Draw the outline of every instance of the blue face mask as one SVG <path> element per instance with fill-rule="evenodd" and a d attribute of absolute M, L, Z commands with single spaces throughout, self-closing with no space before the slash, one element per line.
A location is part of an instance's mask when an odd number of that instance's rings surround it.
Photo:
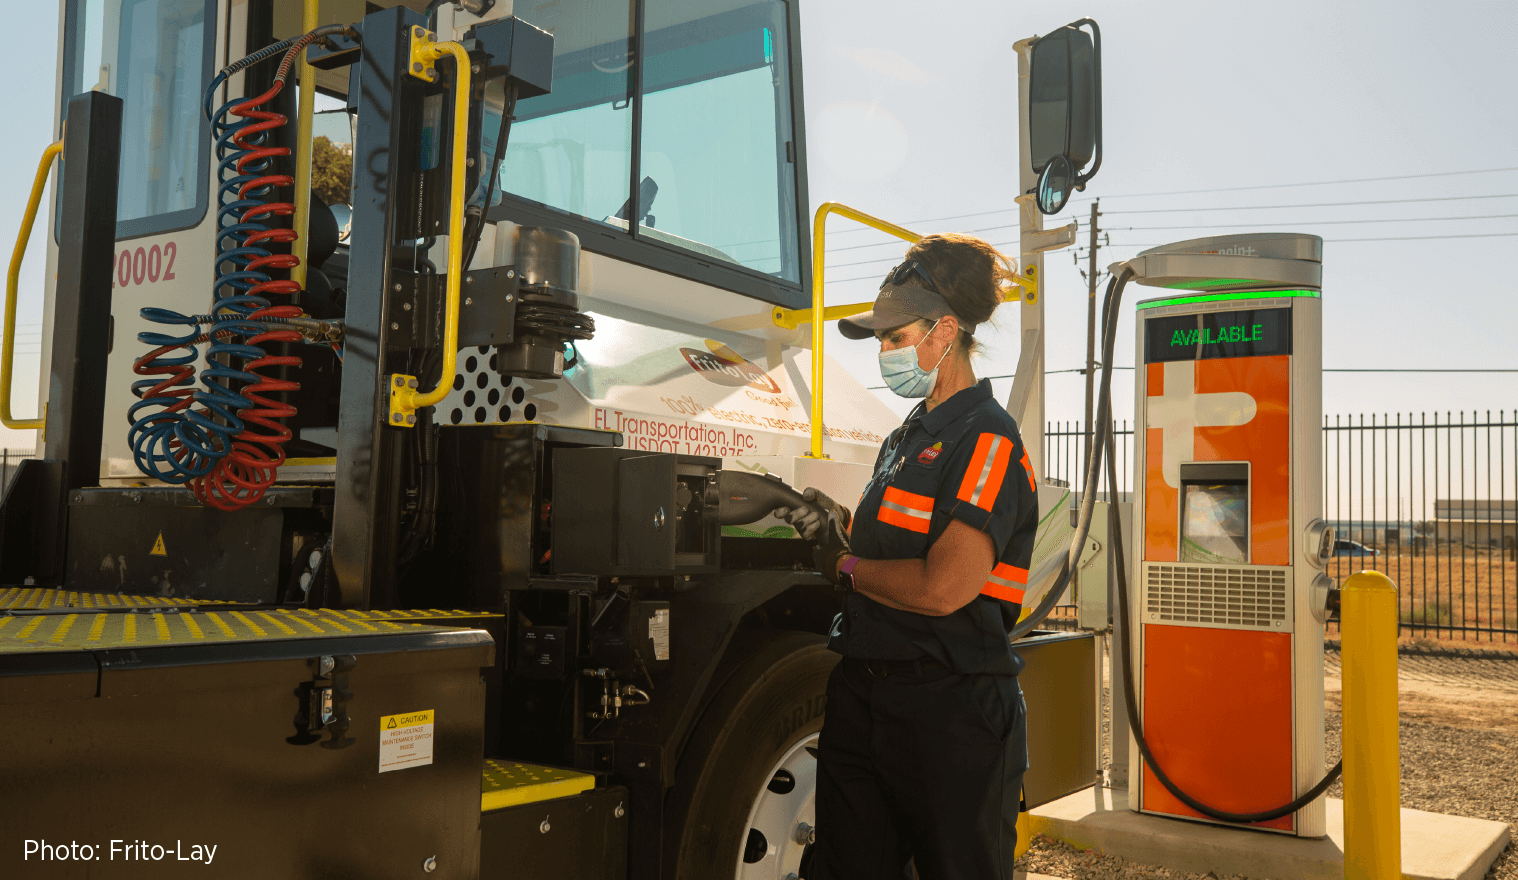
<path fill-rule="evenodd" d="M 949 346 L 931 371 L 924 371 L 919 364 L 917 349 L 940 323 L 936 322 L 923 339 L 914 347 L 879 352 L 878 357 L 882 377 L 886 384 L 894 393 L 905 398 L 922 398 L 927 396 L 935 386 L 939 367 L 949 351 Z"/>

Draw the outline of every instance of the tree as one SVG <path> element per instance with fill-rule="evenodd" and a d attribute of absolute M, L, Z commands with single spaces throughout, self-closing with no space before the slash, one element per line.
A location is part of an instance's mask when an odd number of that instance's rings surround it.
<path fill-rule="evenodd" d="M 316 195 L 329 205 L 348 204 L 351 190 L 352 162 L 351 152 L 334 145 L 328 137 L 320 136 L 313 140 L 311 186 Z"/>

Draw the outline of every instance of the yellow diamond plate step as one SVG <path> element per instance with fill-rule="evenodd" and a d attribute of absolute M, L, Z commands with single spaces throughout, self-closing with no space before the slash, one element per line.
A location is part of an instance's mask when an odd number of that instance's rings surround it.
<path fill-rule="evenodd" d="M 41 610 L 71 608 L 91 609 L 95 608 L 124 609 L 128 608 L 179 607 L 196 605 L 239 604 L 220 600 L 192 600 L 180 597 L 149 596 L 120 593 L 94 593 L 35 587 L 0 588 L 0 610 Z"/>
<path fill-rule="evenodd" d="M 576 771 L 532 764 L 491 759 L 487 759 L 483 770 L 481 805 L 482 812 L 576 795 L 593 788 L 595 784 L 594 776 Z"/>
<path fill-rule="evenodd" d="M 84 650 L 244 641 L 280 640 L 378 634 L 414 630 L 417 623 L 448 627 L 450 619 L 500 616 L 464 610 L 403 610 L 369 611 L 325 609 L 222 610 L 190 612 L 156 611 L 148 606 L 131 613 L 117 608 L 110 611 L 89 610 L 104 607 L 98 604 L 70 613 L 0 615 L 0 654 L 58 650 Z"/>

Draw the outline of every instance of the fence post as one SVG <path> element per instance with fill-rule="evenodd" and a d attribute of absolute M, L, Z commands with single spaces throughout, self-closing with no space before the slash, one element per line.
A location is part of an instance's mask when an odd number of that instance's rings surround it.
<path fill-rule="evenodd" d="M 1397 666 L 1398 600 L 1396 587 L 1383 573 L 1364 570 L 1349 577 L 1341 589 L 1341 623 L 1343 686 L 1344 877 L 1348 880 L 1398 880 L 1401 876 L 1399 728 Z"/>

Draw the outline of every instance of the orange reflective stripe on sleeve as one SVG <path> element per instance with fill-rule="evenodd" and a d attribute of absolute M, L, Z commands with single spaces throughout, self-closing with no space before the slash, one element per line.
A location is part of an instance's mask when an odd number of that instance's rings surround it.
<path fill-rule="evenodd" d="M 1025 446 L 1021 459 L 1021 464 L 1024 469 L 1028 479 L 1031 491 L 1036 494 L 1036 480 L 1034 475 L 1032 466 Z"/>
<path fill-rule="evenodd" d="M 879 508 L 878 519 L 882 522 L 924 534 L 929 531 L 933 507 L 933 498 L 905 491 L 893 486 L 887 486 Z"/>
<path fill-rule="evenodd" d="M 1002 600 L 1019 604 L 1023 601 L 1028 574 L 1027 570 L 999 562 L 994 568 L 990 576 L 983 586 L 981 593 Z"/>
<path fill-rule="evenodd" d="M 982 433 L 978 439 L 975 451 L 957 494 L 957 498 L 989 511 L 993 510 L 995 501 L 1007 469 L 1013 444 L 1009 438 L 998 434 Z"/>

